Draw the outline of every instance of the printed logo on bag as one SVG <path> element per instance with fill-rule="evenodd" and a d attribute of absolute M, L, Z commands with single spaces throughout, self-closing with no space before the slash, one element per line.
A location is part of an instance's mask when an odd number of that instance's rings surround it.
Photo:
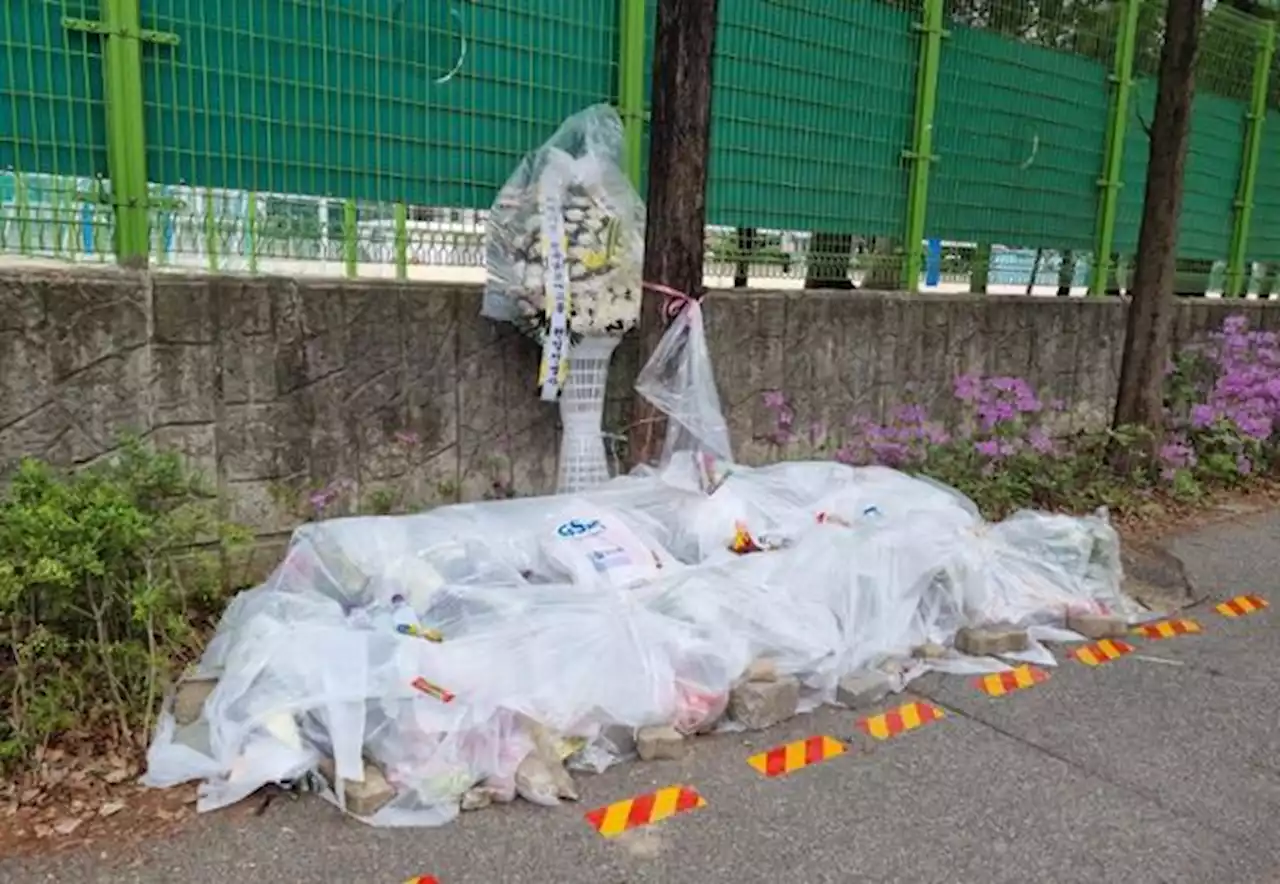
<path fill-rule="evenodd" d="M 603 523 L 597 519 L 573 519 L 563 523 L 556 528 L 556 535 L 562 538 L 569 539 L 594 535 L 601 533 L 604 529 Z"/>

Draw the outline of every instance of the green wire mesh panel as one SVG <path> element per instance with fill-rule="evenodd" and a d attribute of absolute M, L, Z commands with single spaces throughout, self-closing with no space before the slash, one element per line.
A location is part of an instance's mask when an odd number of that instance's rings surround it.
<path fill-rule="evenodd" d="M 101 51 L 98 38 L 63 28 L 62 15 L 97 15 L 97 3 L 69 2 L 55 5 L 41 0 L 7 0 L 5 13 L 0 14 L 0 253 L 78 260 L 107 260 L 111 253 L 112 213 L 99 182 L 107 170 L 101 75 Z"/>
<path fill-rule="evenodd" d="M 953 0 L 948 4 L 950 39 L 943 44 L 934 152 L 941 158 L 933 168 L 927 234 L 954 240 L 1001 243 L 1005 245 L 1089 249 L 1093 242 L 1108 111 L 1107 75 L 1118 24 L 1115 11 L 1077 10 L 1054 4 L 1055 16 L 1024 0 L 1004 0 L 994 3 Z"/>
<path fill-rule="evenodd" d="M 332 259 L 358 252 L 358 260 L 388 261 L 396 202 L 407 204 L 411 259 L 421 263 L 480 264 L 479 209 L 486 209 L 523 154 L 545 140 L 564 118 L 590 104 L 613 99 L 616 80 L 617 4 L 595 0 L 181 0 L 145 0 L 143 25 L 177 34 L 183 42 L 147 67 L 145 88 L 149 172 L 164 205 L 154 224 L 163 254 L 201 253 L 213 267 L 244 258 L 250 249 L 268 257 Z"/>
<path fill-rule="evenodd" d="M 802 252 L 827 251 L 839 266 L 826 270 L 833 279 L 846 279 L 855 235 L 900 236 L 905 227 L 907 172 L 900 155 L 909 144 L 918 38 L 911 29 L 919 14 L 875 0 L 759 0 L 721 3 L 717 38 L 708 214 L 712 226 L 711 259 L 717 266 L 743 259 L 757 276 L 770 263 L 803 277 Z M 733 275 L 721 265 L 708 272 Z"/>
<path fill-rule="evenodd" d="M 1247 252 L 1252 260 L 1272 262 L 1280 261 L 1280 111 L 1268 110 L 1263 137 L 1263 148 L 1260 156 L 1254 196 L 1254 206 Z"/>
<path fill-rule="evenodd" d="M 1234 203 L 1240 175 L 1248 106 L 1246 102 L 1202 93 L 1195 99 L 1184 186 L 1184 202 L 1179 226 L 1178 257 L 1213 260 L 1227 257 L 1235 212 Z"/>
<path fill-rule="evenodd" d="M 1240 175 L 1252 73 L 1261 32 L 1256 21 L 1220 4 L 1207 14 L 1198 55 L 1196 81 L 1178 246 L 1179 258 L 1195 263 L 1227 258 L 1237 189 Z M 1140 29 L 1134 72 L 1135 81 L 1127 130 L 1115 242 L 1116 250 L 1128 254 L 1136 250 L 1142 214 L 1150 143 L 1147 132 L 1153 116 L 1160 49 L 1159 41 Z M 1158 20 L 1163 13 L 1162 7 L 1149 3 L 1151 17 Z"/>
<path fill-rule="evenodd" d="M 1247 250 L 1250 259 L 1274 264 L 1280 261 L 1280 53 L 1272 60 L 1267 93 L 1267 111 L 1254 196 L 1254 207 Z"/>

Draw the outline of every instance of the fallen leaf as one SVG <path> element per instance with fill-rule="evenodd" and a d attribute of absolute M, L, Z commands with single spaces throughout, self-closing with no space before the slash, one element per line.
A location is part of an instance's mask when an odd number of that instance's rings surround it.
<path fill-rule="evenodd" d="M 125 803 L 121 801 L 112 801 L 104 804 L 99 808 L 98 813 L 100 817 L 108 817 L 117 813 L 125 807 Z"/>
<path fill-rule="evenodd" d="M 109 772 L 102 778 L 109 784 L 115 785 L 121 783 L 130 778 L 131 774 L 131 770 L 126 767 L 120 767 Z"/>
<path fill-rule="evenodd" d="M 64 836 L 72 834 L 82 823 L 84 819 L 78 818 L 65 818 L 54 825 L 53 829 L 58 834 Z"/>

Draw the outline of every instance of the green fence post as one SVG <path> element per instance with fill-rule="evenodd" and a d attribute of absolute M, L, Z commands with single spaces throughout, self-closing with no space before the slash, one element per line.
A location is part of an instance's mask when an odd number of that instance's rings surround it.
<path fill-rule="evenodd" d="M 407 210 L 404 202 L 397 202 L 394 206 L 394 260 L 397 279 L 403 281 L 408 279 L 408 254 Z"/>
<path fill-rule="evenodd" d="M 31 231 L 32 217 L 27 186 L 22 173 L 14 170 L 15 203 L 18 220 L 18 231 L 19 253 L 25 256 L 31 254 Z"/>
<path fill-rule="evenodd" d="M 246 247 L 248 263 L 248 269 L 251 274 L 256 274 L 259 268 L 258 259 L 258 213 L 257 209 L 258 195 L 254 190 L 248 194 L 246 209 Z"/>
<path fill-rule="evenodd" d="M 911 147 L 903 152 L 903 158 L 911 162 L 902 279 L 904 288 L 913 293 L 918 291 L 923 262 L 922 243 L 925 233 L 930 165 L 937 159 L 932 153 L 932 144 L 941 54 L 941 41 L 946 34 L 943 28 L 944 0 L 924 0 L 922 21 L 912 25 L 922 36 L 916 85 L 913 135 Z"/>
<path fill-rule="evenodd" d="M 980 243 L 976 244 L 971 262 L 970 277 L 970 293 L 988 294 L 990 268 L 992 249 L 990 243 Z"/>
<path fill-rule="evenodd" d="M 357 205 L 354 200 L 347 200 L 344 204 L 344 213 L 343 232 L 345 271 L 347 277 L 354 278 L 358 275 L 358 216 Z"/>
<path fill-rule="evenodd" d="M 1274 21 L 1259 23 L 1263 30 L 1255 59 L 1250 106 L 1247 116 L 1247 130 L 1244 145 L 1241 172 L 1235 204 L 1235 216 L 1231 237 L 1225 291 L 1226 296 L 1235 297 L 1242 295 L 1246 286 L 1245 269 L 1255 189 L 1267 109 L 1267 97 L 1270 70 L 1276 47 L 1276 25 Z"/>
<path fill-rule="evenodd" d="M 627 171 L 634 186 L 638 189 L 641 184 L 643 165 L 643 135 L 645 119 L 644 98 L 645 68 L 646 0 L 619 0 L 619 46 L 618 109 L 624 125 Z"/>
<path fill-rule="evenodd" d="M 143 42 L 175 46 L 180 43 L 178 36 L 141 28 L 140 0 L 101 0 L 100 20 L 64 17 L 61 24 L 65 28 L 105 37 L 103 56 L 103 91 L 107 136 L 107 158 L 115 225 L 114 245 L 118 262 L 124 267 L 146 268 L 150 255 L 148 177 L 147 172 L 141 46 Z"/>
<path fill-rule="evenodd" d="M 140 0 L 104 0 L 104 17 L 109 29 L 104 50 L 104 98 L 108 137 L 108 166 L 118 233 L 116 245 L 117 260 L 121 266 L 146 268 L 150 256 L 147 179 L 143 95 L 142 89 Z"/>
<path fill-rule="evenodd" d="M 216 272 L 219 268 L 219 222 L 216 210 L 217 202 L 212 188 L 206 188 L 203 195 L 204 217 L 204 227 L 206 258 L 209 271 Z"/>
<path fill-rule="evenodd" d="M 1097 183 L 1100 190 L 1090 294 L 1096 296 L 1105 295 L 1110 268 L 1120 190 L 1122 186 L 1121 174 L 1136 45 L 1138 22 L 1143 0 L 1125 0 L 1113 63 L 1113 71 L 1109 78 L 1111 87 L 1102 176 Z"/>

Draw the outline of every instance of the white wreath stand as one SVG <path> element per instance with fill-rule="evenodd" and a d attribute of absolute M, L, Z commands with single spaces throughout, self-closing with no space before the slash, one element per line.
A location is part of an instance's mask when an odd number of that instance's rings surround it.
<path fill-rule="evenodd" d="M 570 349 L 568 374 L 559 401 L 563 433 L 560 450 L 557 493 L 573 493 L 596 487 L 610 479 L 603 429 L 603 414 L 610 361 L 620 339 L 616 335 L 584 337 Z"/>

